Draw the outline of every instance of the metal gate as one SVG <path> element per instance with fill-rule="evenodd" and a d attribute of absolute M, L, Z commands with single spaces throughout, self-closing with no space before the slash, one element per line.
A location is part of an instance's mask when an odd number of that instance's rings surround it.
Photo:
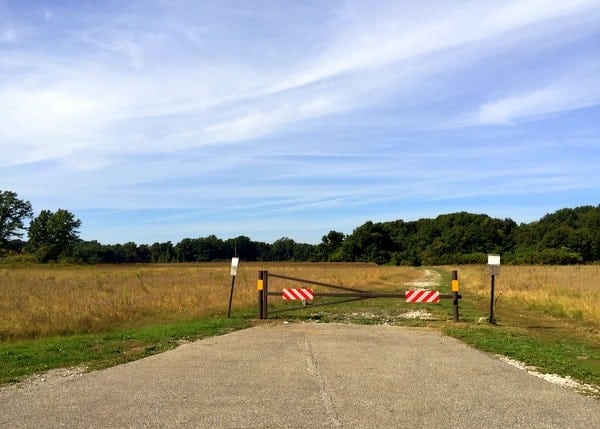
<path fill-rule="evenodd" d="M 400 293 L 387 293 L 371 292 L 359 289 L 325 283 L 318 281 L 298 278 L 277 274 L 270 273 L 266 271 L 259 271 L 257 283 L 258 299 L 257 303 L 259 319 L 268 319 L 269 313 L 276 313 L 306 309 L 306 305 L 268 311 L 268 296 L 288 296 L 288 299 L 311 299 L 315 297 L 338 297 L 344 299 L 333 302 L 318 303 L 312 304 L 310 308 L 374 298 L 403 298 L 410 302 L 438 302 L 433 299 L 453 299 L 453 321 L 459 322 L 459 301 L 462 297 L 458 292 L 458 276 L 455 269 L 452 273 L 452 294 L 440 294 L 435 291 L 407 291 Z M 319 286 L 339 291 L 340 292 L 315 292 L 311 289 L 291 290 L 286 289 L 275 291 L 269 291 L 269 282 L 270 278 L 287 280 L 310 285 Z M 435 294 L 424 294 L 419 292 L 435 292 Z"/>

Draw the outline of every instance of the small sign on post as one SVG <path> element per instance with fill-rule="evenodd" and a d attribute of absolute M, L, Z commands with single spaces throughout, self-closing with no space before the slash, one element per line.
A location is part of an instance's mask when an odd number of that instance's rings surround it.
<path fill-rule="evenodd" d="M 239 263 L 239 257 L 233 257 L 231 262 L 231 266 L 230 275 L 234 277 L 237 275 L 237 270 Z"/>
<path fill-rule="evenodd" d="M 237 270 L 239 263 L 239 257 L 233 257 L 232 259 L 230 271 L 230 275 L 232 276 L 232 280 L 230 294 L 229 300 L 228 313 L 227 317 L 229 318 L 231 313 L 231 309 L 233 293 L 234 289 L 235 278 L 237 274 Z"/>
<path fill-rule="evenodd" d="M 495 280 L 495 276 L 500 274 L 500 263 L 501 259 L 500 255 L 488 255 L 488 262 L 487 269 L 488 273 L 491 277 L 491 286 L 490 303 L 490 307 L 489 324 L 495 324 L 494 313 L 494 308 Z"/>
<path fill-rule="evenodd" d="M 487 266 L 488 274 L 493 275 L 499 275 L 500 273 L 500 263 L 501 259 L 500 255 L 488 255 L 488 264 Z"/>

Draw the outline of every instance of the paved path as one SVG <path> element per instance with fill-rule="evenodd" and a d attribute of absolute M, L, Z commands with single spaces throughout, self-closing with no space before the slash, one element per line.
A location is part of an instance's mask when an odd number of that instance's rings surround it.
<path fill-rule="evenodd" d="M 76 377 L 63 377 L 21 388 L 10 387 L 0 390 L 0 427 L 56 428 L 61 427 L 88 427 L 293 428 L 426 428 L 446 427 L 469 428 L 600 428 L 600 400 L 589 398 L 544 381 L 433 331 L 402 327 L 291 323 L 261 326 L 184 345 L 174 350 L 113 368 Z"/>

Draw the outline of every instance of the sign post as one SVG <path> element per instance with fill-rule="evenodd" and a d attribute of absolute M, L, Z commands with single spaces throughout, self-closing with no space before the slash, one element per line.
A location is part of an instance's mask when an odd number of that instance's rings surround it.
<path fill-rule="evenodd" d="M 490 324 L 495 324 L 494 313 L 494 305 L 495 283 L 495 276 L 500 274 L 500 262 L 501 258 L 500 255 L 488 255 L 488 261 L 487 270 L 491 277 L 491 284 L 490 311 L 489 320 L 488 320 Z"/>
<path fill-rule="evenodd" d="M 232 260 L 231 265 L 230 274 L 232 277 L 231 287 L 229 301 L 228 312 L 227 316 L 229 319 L 231 312 L 232 300 L 236 274 L 237 276 L 237 270 L 239 263 L 239 257 L 233 257 Z"/>

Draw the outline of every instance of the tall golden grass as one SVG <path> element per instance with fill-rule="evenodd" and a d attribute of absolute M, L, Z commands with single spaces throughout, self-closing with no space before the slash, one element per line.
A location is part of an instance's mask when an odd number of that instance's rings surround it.
<path fill-rule="evenodd" d="M 71 333 L 96 332 L 117 327 L 136 326 L 145 323 L 161 323 L 193 318 L 226 315 L 231 283 L 229 262 L 218 263 L 102 266 L 39 266 L 0 268 L 0 338 L 18 338 Z M 346 286 L 362 286 L 372 290 L 394 287 L 419 278 L 423 274 L 412 268 L 379 266 L 368 264 L 242 263 L 237 272 L 232 312 L 251 311 L 256 305 L 256 279 L 259 270 L 267 270 L 274 273 Z M 279 288 L 287 286 L 283 280 L 273 280 L 273 286 Z"/>
<path fill-rule="evenodd" d="M 554 316 L 575 319 L 600 324 L 600 266 L 596 265 L 588 266 L 502 266 L 500 274 L 495 279 L 495 291 L 500 300 L 509 300 L 534 310 L 540 310 Z M 461 286 L 467 291 L 481 295 L 490 296 L 490 277 L 486 272 L 485 266 L 464 266 L 459 268 L 459 277 Z"/>

